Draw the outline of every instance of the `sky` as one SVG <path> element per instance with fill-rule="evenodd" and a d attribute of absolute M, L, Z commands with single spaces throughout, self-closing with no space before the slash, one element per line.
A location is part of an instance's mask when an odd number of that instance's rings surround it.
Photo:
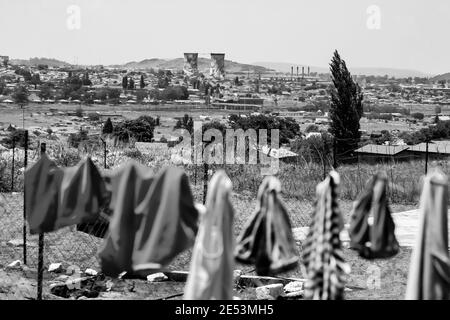
<path fill-rule="evenodd" d="M 411 69 L 431 74 L 450 72 L 450 1 L 446 0 L 221 0 L 0 0 L 0 55 L 8 55 L 12 58 L 49 57 L 80 64 L 118 64 L 150 58 L 172 58 L 183 57 L 183 52 L 198 52 L 200 56 L 215 52 L 225 52 L 227 60 L 248 63 L 260 61 L 283 62 L 321 67 L 327 67 L 336 48 L 350 67 L 378 67 Z"/>

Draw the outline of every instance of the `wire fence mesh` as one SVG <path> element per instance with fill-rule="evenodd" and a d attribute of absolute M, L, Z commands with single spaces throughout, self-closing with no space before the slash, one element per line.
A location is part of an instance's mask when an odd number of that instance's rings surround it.
<path fill-rule="evenodd" d="M 154 149 L 144 152 L 135 147 L 100 144 L 98 148 L 85 148 L 73 149 L 57 143 L 47 145 L 47 154 L 60 166 L 66 167 L 74 165 L 84 156 L 89 155 L 97 166 L 103 170 L 112 170 L 132 158 L 148 166 L 155 172 L 167 164 L 181 166 L 188 175 L 191 182 L 194 197 L 197 202 L 203 202 L 208 180 L 216 170 L 224 169 L 232 181 L 234 194 L 231 200 L 235 209 L 235 235 L 239 233 L 246 220 L 256 205 L 256 193 L 264 177 L 257 165 L 202 165 L 177 163 L 166 149 Z M 356 198 L 372 175 L 380 171 L 385 171 L 389 178 L 389 196 L 391 203 L 417 203 L 420 190 L 420 177 L 426 172 L 427 168 L 438 167 L 446 174 L 450 174 L 450 164 L 448 158 L 450 154 L 450 146 L 440 145 L 440 147 L 429 147 L 426 157 L 420 148 L 409 152 L 399 151 L 394 148 L 383 148 L 385 152 L 380 154 L 380 147 L 368 146 L 354 158 L 340 157 L 341 164 L 337 169 L 341 177 L 340 198 L 348 202 Z M 23 264 L 25 262 L 35 286 L 38 272 L 39 252 L 39 235 L 30 235 L 28 230 L 24 230 L 23 198 L 23 175 L 25 167 L 25 149 L 17 147 L 1 153 L 0 166 L 0 268 L 15 268 L 10 264 Z M 43 241 L 43 258 L 42 271 L 47 270 L 52 263 L 62 263 L 67 267 L 72 266 L 82 271 L 90 268 L 96 270 L 100 268 L 97 253 L 102 243 L 102 236 L 107 232 L 107 224 L 86 225 L 84 230 L 76 225 L 45 234 Z M 333 158 L 329 157 L 322 163 L 308 162 L 301 156 L 295 161 L 281 162 L 277 176 L 283 185 L 282 196 L 288 209 L 291 222 L 293 228 L 304 228 L 309 226 L 312 215 L 316 185 L 333 166 Z M 27 161 L 29 166 L 39 159 L 40 140 L 29 141 Z M 189 252 L 180 259 L 186 260 L 185 267 L 189 259 Z M 26 296 L 35 297 L 35 293 L 28 293 L 28 286 Z M 50 277 L 44 272 L 44 283 Z M 44 296 L 49 287 L 47 283 L 44 287 Z M 347 215 L 350 210 L 348 204 L 345 209 Z"/>

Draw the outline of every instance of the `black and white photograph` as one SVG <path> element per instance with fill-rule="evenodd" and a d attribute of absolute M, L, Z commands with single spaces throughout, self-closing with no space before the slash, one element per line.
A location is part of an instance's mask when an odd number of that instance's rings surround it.
<path fill-rule="evenodd" d="M 450 140 L 450 1 L 446 0 L 146 0 L 0 0 L 0 300 L 48 301 L 157 301 L 165 318 L 181 319 L 241 316 L 275 317 L 295 310 L 310 300 L 450 300 L 449 210 Z"/>

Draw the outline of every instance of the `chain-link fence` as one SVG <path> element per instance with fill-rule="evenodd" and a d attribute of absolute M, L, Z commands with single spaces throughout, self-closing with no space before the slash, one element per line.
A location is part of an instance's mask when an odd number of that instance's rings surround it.
<path fill-rule="evenodd" d="M 339 157 L 340 163 L 337 169 L 341 177 L 340 195 L 345 215 L 350 212 L 350 204 L 362 190 L 367 182 L 376 172 L 383 171 L 387 173 L 389 180 L 389 192 L 391 203 L 417 204 L 420 188 L 420 178 L 430 167 L 438 167 L 446 173 L 450 175 L 450 168 L 447 156 L 450 155 L 450 146 L 442 145 L 430 147 L 430 145 L 413 149 L 385 146 L 365 146 L 350 158 L 335 154 L 333 157 L 323 157 L 322 163 L 309 162 L 301 155 L 294 161 L 280 161 L 277 176 L 282 184 L 282 196 L 288 209 L 292 227 L 299 230 L 309 226 L 313 209 L 316 185 L 335 164 L 335 156 Z M 235 210 L 235 234 L 238 235 L 249 216 L 256 206 L 256 196 L 258 188 L 264 178 L 258 165 L 203 165 L 185 164 L 175 161 L 168 150 L 158 149 L 144 151 L 137 146 L 122 146 L 113 144 L 99 143 L 97 148 L 82 147 L 75 149 L 47 141 L 47 155 L 62 167 L 75 165 L 83 156 L 89 155 L 96 165 L 103 170 L 111 170 L 130 159 L 134 159 L 150 168 L 155 172 L 165 165 L 181 166 L 189 176 L 195 200 L 203 203 L 207 189 L 208 178 L 218 169 L 225 170 L 233 183 L 233 195 L 231 200 Z M 39 274 L 39 235 L 30 235 L 26 227 L 23 203 L 23 176 L 25 165 L 31 166 L 40 156 L 41 141 L 35 139 L 23 145 L 15 145 L 13 149 L 2 152 L 0 159 L 0 269 L 14 270 L 15 266 L 26 264 L 27 276 L 35 293 L 29 294 L 29 286 L 25 296 L 36 297 L 36 280 Z M 106 234 L 107 224 L 87 226 L 96 232 L 84 232 L 75 225 L 41 236 L 42 269 L 47 270 L 52 263 L 62 263 L 66 269 L 70 266 L 76 266 L 81 272 L 90 269 L 99 270 L 97 254 L 103 239 L 89 233 Z M 55 279 L 48 272 L 43 272 L 44 298 L 50 287 L 50 281 Z M 189 252 L 179 258 L 183 261 L 177 265 L 187 267 L 189 259 Z"/>

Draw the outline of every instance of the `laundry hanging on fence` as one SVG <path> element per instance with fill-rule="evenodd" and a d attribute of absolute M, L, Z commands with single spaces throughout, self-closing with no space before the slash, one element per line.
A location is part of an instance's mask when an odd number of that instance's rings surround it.
<path fill-rule="evenodd" d="M 109 229 L 109 223 L 113 212 L 110 207 L 111 198 L 112 192 L 112 188 L 111 179 L 110 175 L 104 175 L 103 178 L 107 190 L 105 199 L 104 203 L 96 220 L 77 224 L 77 231 L 79 231 L 100 238 L 104 238 L 107 236 Z"/>
<path fill-rule="evenodd" d="M 387 192 L 387 177 L 380 173 L 374 176 L 370 183 L 359 198 L 355 203 L 352 211 L 351 220 L 349 231 L 350 239 L 350 247 L 357 250 L 361 257 L 368 259 L 384 258 L 388 258 L 397 254 L 399 250 L 399 244 L 395 235 L 395 226 L 388 203 Z M 373 216 L 373 222 L 371 226 L 369 223 L 369 219 Z"/>
<path fill-rule="evenodd" d="M 159 269 L 170 263 L 175 256 L 193 245 L 197 231 L 198 213 L 193 200 L 188 178 L 182 169 L 172 167 L 163 169 L 155 175 L 147 168 L 132 160 L 117 170 L 111 177 L 112 191 L 110 207 L 113 211 L 109 227 L 109 232 L 100 250 L 99 254 L 102 271 L 109 276 L 117 276 L 122 272 L 136 272 L 154 269 Z"/>
<path fill-rule="evenodd" d="M 242 263 L 249 264 L 255 264 L 257 275 L 275 275 L 282 272 L 288 271 L 296 267 L 299 259 L 289 217 L 285 206 L 280 198 L 281 184 L 277 178 L 270 176 L 265 178 L 259 188 L 257 198 L 257 206 L 255 211 L 246 224 L 238 238 L 235 253 L 236 260 Z"/>
<path fill-rule="evenodd" d="M 448 178 L 442 173 L 436 170 L 425 177 L 423 183 L 423 187 L 420 202 L 420 225 L 416 245 L 413 250 L 409 271 L 406 295 L 407 300 L 450 300 L 450 260 L 448 252 L 448 186 Z"/>
<path fill-rule="evenodd" d="M 74 167 L 62 168 L 58 168 L 54 162 L 50 160 L 46 154 L 43 154 L 39 160 L 31 167 L 25 171 L 25 204 L 27 208 L 27 219 L 30 229 L 30 233 L 34 234 L 53 231 L 82 222 L 94 221 L 98 216 L 100 209 L 104 202 L 106 197 L 106 191 L 104 183 L 99 172 L 89 157 L 82 160 Z"/>
<path fill-rule="evenodd" d="M 191 300 L 211 300 L 209 299 L 230 300 L 233 298 L 233 272 L 234 260 L 233 251 L 234 247 L 233 228 L 233 221 L 234 211 L 230 201 L 230 196 L 232 185 L 230 180 L 224 171 L 218 171 L 212 177 L 208 187 L 208 191 L 206 201 L 206 212 L 201 216 L 201 220 L 192 255 L 190 269 L 185 288 L 184 299 Z"/>
<path fill-rule="evenodd" d="M 344 226 L 343 218 L 338 207 L 338 203 L 337 199 L 338 195 L 339 176 L 337 172 L 332 171 L 325 180 L 318 184 L 316 188 L 316 195 L 314 216 L 310 226 L 305 244 L 303 257 L 305 266 L 307 271 L 307 281 L 305 285 L 305 298 L 317 300 L 338 300 L 343 299 L 344 285 L 344 275 L 350 272 L 349 266 L 345 263 L 341 247 L 340 234 Z"/>

